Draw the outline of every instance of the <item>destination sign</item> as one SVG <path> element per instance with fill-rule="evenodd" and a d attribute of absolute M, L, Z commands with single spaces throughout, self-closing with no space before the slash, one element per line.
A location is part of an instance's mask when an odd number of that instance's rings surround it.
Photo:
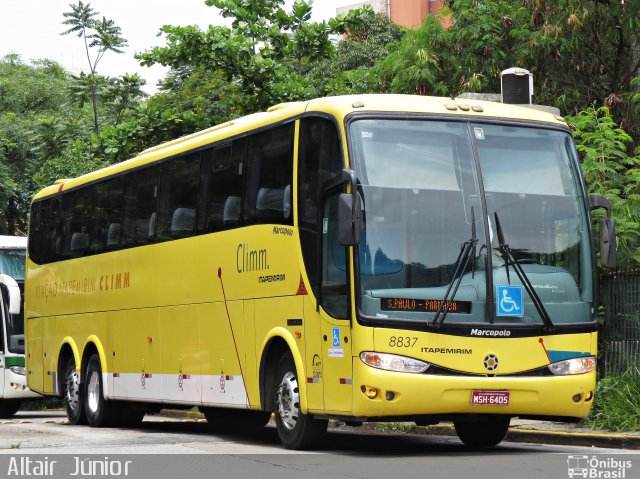
<path fill-rule="evenodd" d="M 445 308 L 444 301 L 437 299 L 418 299 L 396 298 L 381 298 L 381 310 L 386 311 L 403 311 L 436 312 L 441 308 L 444 312 Z M 471 302 L 467 301 L 461 301 L 453 300 L 448 302 L 449 306 L 448 312 L 452 313 L 467 314 L 471 313 Z"/>

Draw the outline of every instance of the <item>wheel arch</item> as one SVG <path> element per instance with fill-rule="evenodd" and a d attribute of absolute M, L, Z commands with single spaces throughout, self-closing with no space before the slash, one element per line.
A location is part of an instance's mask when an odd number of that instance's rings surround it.
<path fill-rule="evenodd" d="M 62 341 L 59 349 L 57 361 L 57 377 L 55 394 L 59 397 L 62 393 L 62 382 L 64 379 L 64 366 L 67 360 L 72 358 L 74 360 L 77 370 L 80 371 L 82 366 L 80 354 L 76 343 L 71 337 L 67 336 Z"/>
<path fill-rule="evenodd" d="M 84 346 L 82 358 L 82 368 L 83 370 L 93 354 L 98 354 L 101 368 L 104 379 L 107 364 L 106 360 L 106 356 L 103 345 L 98 337 L 94 335 L 90 335 L 87 339 Z M 105 398 L 109 398 L 109 381 L 103 380 L 103 393 Z"/>
<path fill-rule="evenodd" d="M 275 328 L 266 336 L 261 349 L 262 352 L 260 361 L 259 376 L 260 398 L 262 409 L 266 411 L 273 411 L 275 406 L 273 397 L 269 393 L 273 388 L 274 383 L 279 360 L 285 352 L 290 352 L 296 367 L 300 392 L 300 407 L 303 413 L 307 413 L 306 384 L 304 362 L 300 353 L 299 348 L 292 334 L 286 328 Z"/>

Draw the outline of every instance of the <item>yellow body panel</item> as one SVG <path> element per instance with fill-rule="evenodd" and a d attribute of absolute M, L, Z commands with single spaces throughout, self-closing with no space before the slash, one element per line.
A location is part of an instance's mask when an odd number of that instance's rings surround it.
<path fill-rule="evenodd" d="M 88 347 L 97 348 L 106 380 L 105 395 L 112 398 L 168 403 L 217 405 L 261 409 L 261 359 L 275 339 L 290 348 L 298 371 L 302 412 L 358 418 L 477 412 L 581 417 L 588 413 L 590 403 L 572 398 L 594 389 L 595 373 L 562 377 L 500 377 L 543 367 L 550 362 L 539 338 L 473 338 L 396 329 L 375 328 L 357 323 L 353 301 L 350 320 L 335 320 L 318 307 L 303 263 L 297 221 L 291 226 L 258 225 L 42 265 L 27 261 L 26 306 L 27 363 L 29 387 L 44 394 L 58 394 L 55 382 L 61 348 L 68 343 L 79 366 Z M 41 198 L 271 124 L 295 118 L 307 112 L 321 112 L 337 119 L 345 153 L 344 117 L 353 112 L 378 111 L 518 119 L 560 125 L 562 120 L 547 113 L 501 104 L 441 98 L 372 95 L 321 99 L 284 105 L 269 112 L 252 115 L 146 151 L 131 160 L 42 190 L 35 198 Z M 413 357 L 465 375 L 444 376 L 383 371 L 364 365 L 358 355 L 363 351 L 378 351 Z M 543 336 L 545 348 L 596 355 L 596 333 Z M 510 390 L 510 406 L 472 406 L 469 398 L 474 390 Z M 495 377 L 487 377 L 482 361 L 491 353 L 501 360 Z M 479 105 L 481 112 L 447 109 L 447 105 Z M 371 386 L 381 392 L 372 400 L 362 392 Z M 294 219 L 297 211 L 297 188 L 293 187 Z M 354 275 L 350 275 L 351 297 L 355 297 Z M 391 390 L 393 399 L 384 397 Z"/>

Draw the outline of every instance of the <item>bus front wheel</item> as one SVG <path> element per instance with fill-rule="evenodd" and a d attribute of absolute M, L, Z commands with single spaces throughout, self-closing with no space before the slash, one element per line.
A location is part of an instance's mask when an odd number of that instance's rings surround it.
<path fill-rule="evenodd" d="M 103 388 L 103 379 L 99 356 L 97 354 L 93 354 L 87 363 L 85 376 L 84 397 L 84 403 L 87 421 L 91 427 L 102 427 L 115 425 L 120 416 L 119 403 L 105 400 Z"/>
<path fill-rule="evenodd" d="M 498 416 L 485 416 L 487 417 L 454 420 L 454 425 L 457 435 L 464 444 L 471 447 L 491 447 L 496 445 L 502 441 L 506 435 L 510 422 L 510 417 Z"/>
<path fill-rule="evenodd" d="M 287 352 L 280 359 L 277 370 L 275 389 L 275 420 L 278 435 L 282 444 L 289 449 L 305 449 L 317 444 L 326 432 L 328 421 L 315 419 L 303 413 L 300 408 L 300 396 L 298 380 L 294 361 L 291 353 Z"/>
<path fill-rule="evenodd" d="M 62 396 L 65 404 L 66 413 L 69 423 L 74 425 L 79 424 L 86 424 L 86 418 L 84 410 L 84 404 L 81 384 L 79 374 L 73 356 L 68 356 L 63 365 L 63 375 L 61 383 Z"/>
<path fill-rule="evenodd" d="M 0 418 L 5 419 L 11 417 L 17 413 L 21 405 L 21 400 L 0 400 Z"/>

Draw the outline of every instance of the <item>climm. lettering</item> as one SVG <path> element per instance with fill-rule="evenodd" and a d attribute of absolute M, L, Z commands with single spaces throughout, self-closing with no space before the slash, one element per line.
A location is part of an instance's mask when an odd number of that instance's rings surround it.
<path fill-rule="evenodd" d="M 102 275 L 100 276 L 99 285 L 100 291 L 116 290 L 121 289 L 130 288 L 130 274 L 128 271 L 123 273 L 117 273 Z"/>
<path fill-rule="evenodd" d="M 237 250 L 237 269 L 238 273 L 243 273 L 257 271 L 268 270 L 269 268 L 266 249 L 251 249 L 248 244 L 244 243 L 245 244 L 239 244 Z"/>

